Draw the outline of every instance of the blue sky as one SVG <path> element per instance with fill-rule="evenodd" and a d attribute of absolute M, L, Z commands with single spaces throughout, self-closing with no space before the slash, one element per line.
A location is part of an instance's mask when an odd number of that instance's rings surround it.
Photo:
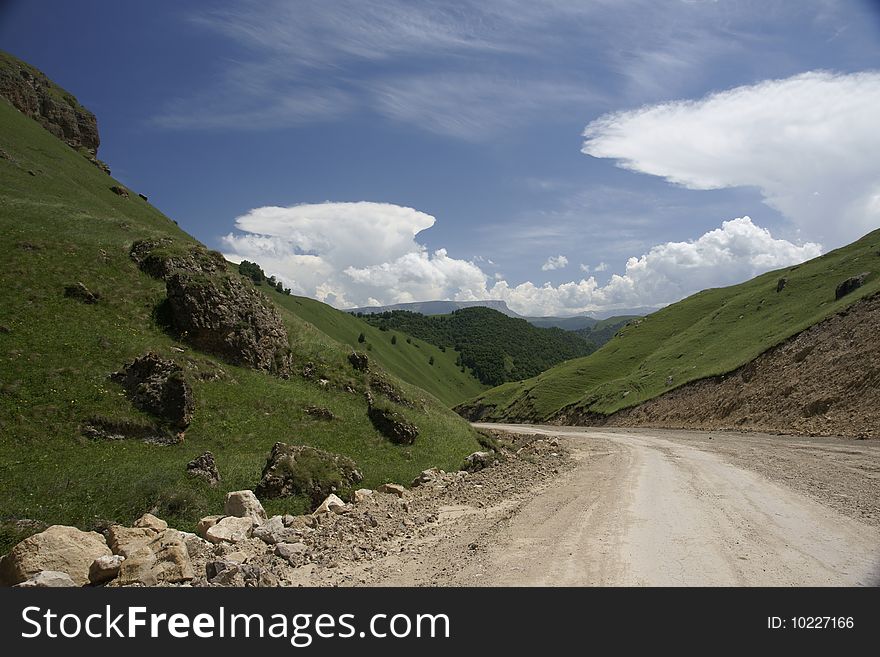
<path fill-rule="evenodd" d="M 818 0 L 760 1 L 641 0 L 445 2 L 385 2 L 71 3 L 34 0 L 4 3 L 0 12 L 1 47 L 39 67 L 97 114 L 102 138 L 100 155 L 124 183 L 141 192 L 198 239 L 234 258 L 255 259 L 302 293 L 342 306 L 442 298 L 501 298 L 525 314 L 562 314 L 668 303 L 707 286 L 730 284 L 841 245 L 880 225 L 880 175 L 875 110 L 880 100 L 880 9 L 875 2 Z"/>

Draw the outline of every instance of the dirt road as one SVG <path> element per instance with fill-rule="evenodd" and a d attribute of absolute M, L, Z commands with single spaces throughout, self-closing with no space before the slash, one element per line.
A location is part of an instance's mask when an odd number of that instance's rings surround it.
<path fill-rule="evenodd" d="M 827 505 L 709 451 L 687 444 L 688 435 L 674 432 L 629 432 L 491 425 L 499 429 L 556 435 L 570 446 L 579 464 L 559 481 L 525 505 L 494 538 L 482 558 L 461 570 L 456 579 L 493 585 L 876 585 L 880 578 L 880 533 L 877 528 L 847 517 Z"/>
<path fill-rule="evenodd" d="M 870 586 L 880 584 L 880 443 L 828 438 L 797 438 L 747 434 L 648 430 L 541 427 L 493 424 L 485 426 L 514 432 L 555 435 L 574 461 L 557 476 L 500 504 L 448 510 L 448 516 L 420 540 L 417 554 L 403 553 L 373 564 L 365 583 L 382 585 L 555 586 L 727 586 Z"/>

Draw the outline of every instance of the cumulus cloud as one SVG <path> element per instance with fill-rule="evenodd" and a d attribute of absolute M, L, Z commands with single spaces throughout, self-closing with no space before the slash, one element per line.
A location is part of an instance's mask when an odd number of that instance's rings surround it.
<path fill-rule="evenodd" d="M 603 262 L 601 262 L 596 266 L 594 270 L 595 272 L 599 273 L 607 271 L 609 267 L 607 263 Z"/>
<path fill-rule="evenodd" d="M 580 263 L 579 268 L 582 272 L 587 273 L 591 272 L 591 268 L 588 264 Z"/>
<path fill-rule="evenodd" d="M 541 267 L 542 271 L 550 271 L 565 268 L 568 264 L 567 256 L 561 255 L 549 257 Z"/>
<path fill-rule="evenodd" d="M 695 101 L 678 101 L 647 106 L 640 109 L 607 114 L 590 123 L 585 130 L 583 152 L 594 157 L 616 159 L 623 168 L 662 177 L 687 188 L 703 190 L 743 186 L 759 187 L 766 203 L 779 211 L 798 228 L 802 237 L 838 246 L 880 226 L 880 135 L 875 122 L 880 101 L 880 71 L 845 74 L 815 71 L 780 80 L 773 80 L 716 93 Z"/>
<path fill-rule="evenodd" d="M 641 256 L 629 259 L 622 274 L 613 274 L 605 285 L 600 285 L 593 276 L 556 285 L 537 285 L 528 281 L 513 286 L 499 274 L 489 275 L 475 262 L 454 258 L 444 249 L 430 251 L 415 237 L 435 223 L 434 217 L 413 209 L 385 203 L 329 203 L 257 208 L 235 219 L 239 232 L 223 237 L 227 257 L 233 260 L 249 259 L 260 263 L 266 271 L 279 277 L 298 294 L 314 297 L 340 308 L 437 299 L 472 300 L 503 299 L 515 311 L 525 315 L 565 315 L 604 309 L 665 305 L 705 288 L 733 284 L 772 269 L 791 265 L 820 255 L 823 249 L 816 243 L 795 244 L 775 237 L 746 217 L 730 220 L 692 241 L 660 243 Z M 567 265 L 566 256 L 554 256 L 546 264 Z M 608 265 L 601 263 L 593 271 L 605 271 Z"/>

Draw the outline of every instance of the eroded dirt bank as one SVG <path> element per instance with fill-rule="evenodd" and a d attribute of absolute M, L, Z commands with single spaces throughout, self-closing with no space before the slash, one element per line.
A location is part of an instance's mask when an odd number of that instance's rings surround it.
<path fill-rule="evenodd" d="M 766 352 L 753 361 L 729 374 L 688 384 L 631 409 L 626 409 L 601 420 L 580 415 L 574 411 L 564 411 L 555 421 L 561 424 L 573 424 L 694 429 L 735 429 L 773 433 L 880 438 L 880 341 L 876 332 L 880 321 L 880 296 L 873 296 L 810 328 L 786 342 Z"/>

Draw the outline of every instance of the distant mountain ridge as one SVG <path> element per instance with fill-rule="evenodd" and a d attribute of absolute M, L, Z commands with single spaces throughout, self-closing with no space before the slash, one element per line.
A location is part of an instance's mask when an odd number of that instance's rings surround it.
<path fill-rule="evenodd" d="M 433 301 L 401 303 L 382 306 L 373 306 L 349 309 L 345 311 L 354 314 L 361 314 L 368 315 L 394 311 L 398 310 L 416 313 L 428 316 L 435 315 L 445 315 L 464 308 L 477 307 L 486 307 L 497 311 L 509 317 L 522 318 L 522 316 L 511 310 L 503 300 L 461 301 L 431 300 Z"/>

